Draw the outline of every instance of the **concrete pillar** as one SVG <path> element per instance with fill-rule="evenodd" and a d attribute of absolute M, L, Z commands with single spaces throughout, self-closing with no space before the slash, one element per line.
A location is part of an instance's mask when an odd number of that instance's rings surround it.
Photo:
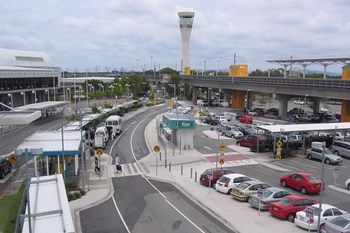
<path fill-rule="evenodd" d="M 306 69 L 307 65 L 306 64 L 302 64 L 303 70 L 303 78 L 305 78 L 306 73 Z"/>
<path fill-rule="evenodd" d="M 312 110 L 313 108 L 313 113 L 315 114 L 319 113 L 320 107 L 320 99 L 318 98 L 314 98 L 313 101 L 314 102 L 313 106 Z"/>
<path fill-rule="evenodd" d="M 279 106 L 280 104 L 279 111 L 279 116 L 281 117 L 285 117 L 287 115 L 288 103 L 288 102 L 290 98 L 290 96 L 286 95 L 277 95 L 277 97 L 276 97 L 279 101 Z"/>
<path fill-rule="evenodd" d="M 197 101 L 198 88 L 194 86 L 189 87 L 191 88 L 192 102 L 194 103 L 198 102 Z"/>
<path fill-rule="evenodd" d="M 234 90 L 233 92 L 232 90 L 231 101 L 231 106 L 233 109 L 237 109 L 242 110 L 245 108 L 245 98 L 246 92 L 244 91 L 240 91 Z"/>
<path fill-rule="evenodd" d="M 247 95 L 247 109 L 252 109 L 253 105 L 253 98 L 254 94 L 253 92 L 249 92 L 248 90 Z"/>
<path fill-rule="evenodd" d="M 208 105 L 211 99 L 211 94 L 212 90 L 213 89 L 209 88 L 207 90 L 207 97 Z"/>
<path fill-rule="evenodd" d="M 328 64 L 323 64 L 324 68 L 324 71 L 323 78 L 326 79 L 327 69 Z"/>
<path fill-rule="evenodd" d="M 350 122 L 350 101 L 348 100 L 342 100 L 341 113 L 341 122 Z M 350 65 L 347 65 L 342 68 L 342 79 L 345 80 L 350 80 Z"/>

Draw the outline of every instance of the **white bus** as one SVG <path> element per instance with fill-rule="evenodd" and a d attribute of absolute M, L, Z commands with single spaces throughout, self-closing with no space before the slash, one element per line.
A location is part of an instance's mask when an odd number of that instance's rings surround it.
<path fill-rule="evenodd" d="M 112 138 L 115 138 L 117 134 L 120 134 L 122 130 L 122 126 L 121 117 L 117 115 L 110 115 L 106 120 L 106 127 L 111 127 L 111 132 Z"/>
<path fill-rule="evenodd" d="M 107 128 L 104 126 L 98 126 L 95 132 L 94 139 L 94 147 L 97 148 L 105 148 L 106 144 L 107 144 L 108 140 L 109 137 Z"/>

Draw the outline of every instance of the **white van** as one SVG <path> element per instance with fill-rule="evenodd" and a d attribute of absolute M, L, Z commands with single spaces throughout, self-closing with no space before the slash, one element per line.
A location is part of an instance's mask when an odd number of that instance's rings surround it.
<path fill-rule="evenodd" d="M 122 130 L 122 126 L 121 117 L 117 115 L 112 115 L 108 117 L 105 122 L 107 127 L 111 127 L 111 130 L 112 138 L 115 138 L 117 134 L 120 134 Z"/>
<path fill-rule="evenodd" d="M 96 129 L 94 139 L 94 147 L 97 148 L 105 148 L 106 144 L 107 144 L 108 140 L 109 137 L 107 128 L 105 126 L 101 126 Z"/>

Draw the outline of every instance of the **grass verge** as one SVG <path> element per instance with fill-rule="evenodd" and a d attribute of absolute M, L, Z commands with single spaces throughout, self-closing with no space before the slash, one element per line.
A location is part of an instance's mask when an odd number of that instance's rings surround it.
<path fill-rule="evenodd" d="M 21 201 L 23 194 L 25 186 L 24 182 L 23 182 L 20 187 L 18 192 L 16 194 L 5 196 L 4 197 L 0 199 L 0 232 L 6 233 L 10 233 L 14 232 L 15 225 L 18 211 L 20 207 Z"/>

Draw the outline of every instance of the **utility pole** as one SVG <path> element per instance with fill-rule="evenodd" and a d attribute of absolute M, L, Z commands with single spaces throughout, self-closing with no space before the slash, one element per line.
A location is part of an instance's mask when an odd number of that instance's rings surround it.
<path fill-rule="evenodd" d="M 235 67 L 236 63 L 236 53 L 234 53 L 234 64 L 233 64 Z"/>

